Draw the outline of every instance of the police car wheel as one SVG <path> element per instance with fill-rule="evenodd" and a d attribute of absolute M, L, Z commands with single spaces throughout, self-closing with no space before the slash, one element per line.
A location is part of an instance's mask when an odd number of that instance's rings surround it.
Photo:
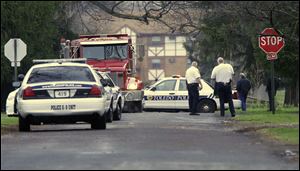
<path fill-rule="evenodd" d="M 109 111 L 107 113 L 107 122 L 110 123 L 113 121 L 113 110 L 112 106 L 110 106 Z"/>
<path fill-rule="evenodd" d="M 106 129 L 106 119 L 105 115 L 102 116 L 96 115 L 91 124 L 91 128 L 94 129 Z"/>
<path fill-rule="evenodd" d="M 117 120 L 121 120 L 121 107 L 120 103 L 118 103 L 116 109 L 116 111 L 114 113 L 114 118 L 112 119 Z"/>
<path fill-rule="evenodd" d="M 29 121 L 25 118 L 23 118 L 19 113 L 19 131 L 22 132 L 29 132 L 30 130 L 30 126 Z"/>
<path fill-rule="evenodd" d="M 201 100 L 198 105 L 198 111 L 201 113 L 214 113 L 216 109 L 214 102 L 210 100 Z"/>

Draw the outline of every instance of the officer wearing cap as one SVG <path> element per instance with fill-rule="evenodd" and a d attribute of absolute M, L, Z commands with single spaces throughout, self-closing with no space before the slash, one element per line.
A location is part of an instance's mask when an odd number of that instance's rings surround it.
<path fill-rule="evenodd" d="M 236 116 L 235 115 L 235 111 L 232 98 L 232 94 L 231 83 L 234 72 L 233 68 L 230 64 L 226 64 L 224 63 L 224 59 L 221 57 L 220 56 L 217 60 L 218 64 L 219 65 L 215 66 L 213 70 L 211 75 L 211 79 L 215 81 L 215 88 L 219 96 L 220 106 L 220 112 L 221 116 L 225 116 L 225 110 L 224 105 L 225 101 L 228 101 L 231 114 L 232 117 Z"/>
<path fill-rule="evenodd" d="M 185 76 L 187 81 L 187 85 L 189 100 L 189 105 L 190 115 L 200 115 L 198 114 L 197 113 L 197 107 L 199 99 L 199 92 L 202 88 L 201 77 L 200 73 L 197 67 L 198 65 L 199 64 L 195 61 L 193 61 L 191 67 L 187 69 Z M 200 84 L 200 88 L 199 86 Z"/>

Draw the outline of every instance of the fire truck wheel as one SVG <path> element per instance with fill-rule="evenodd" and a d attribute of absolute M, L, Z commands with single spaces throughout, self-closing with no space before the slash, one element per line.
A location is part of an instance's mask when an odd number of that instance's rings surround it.
<path fill-rule="evenodd" d="M 143 109 L 142 101 L 137 101 L 139 102 L 136 102 L 137 110 L 135 111 L 140 113 L 144 110 Z"/>

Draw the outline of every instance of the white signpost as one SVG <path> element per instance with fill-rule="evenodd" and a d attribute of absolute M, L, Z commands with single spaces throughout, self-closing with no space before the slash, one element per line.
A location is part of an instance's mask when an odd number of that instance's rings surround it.
<path fill-rule="evenodd" d="M 27 52 L 27 46 L 21 39 L 17 38 L 12 38 L 14 39 L 11 39 L 5 44 L 4 49 L 4 54 L 11 62 L 11 66 L 14 67 L 14 74 L 15 76 L 14 81 L 18 81 L 17 76 L 17 67 L 20 67 L 20 61 L 26 56 Z"/>

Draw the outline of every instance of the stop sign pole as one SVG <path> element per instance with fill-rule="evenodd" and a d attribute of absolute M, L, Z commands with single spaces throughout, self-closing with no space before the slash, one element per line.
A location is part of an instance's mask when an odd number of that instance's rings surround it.
<path fill-rule="evenodd" d="M 275 87 L 274 72 L 274 61 L 276 60 L 271 60 L 271 82 L 272 80 L 271 85 L 271 98 L 272 100 L 270 104 L 271 104 L 272 115 L 273 114 L 275 114 Z"/>
<path fill-rule="evenodd" d="M 14 64 L 15 62 L 14 69 L 14 73 L 15 74 L 14 77 L 15 75 L 14 80 L 16 83 L 18 81 L 17 74 L 18 73 L 17 68 L 17 39 L 14 39 Z"/>
<path fill-rule="evenodd" d="M 278 34 L 277 30 L 273 28 L 265 28 L 261 33 L 259 37 L 259 46 L 267 55 L 267 60 L 270 60 L 271 62 L 271 100 L 270 105 L 273 114 L 275 114 L 275 99 L 274 97 L 275 93 L 275 89 L 274 70 L 274 63 L 277 58 L 277 54 L 284 46 L 284 40 L 283 36 Z"/>

